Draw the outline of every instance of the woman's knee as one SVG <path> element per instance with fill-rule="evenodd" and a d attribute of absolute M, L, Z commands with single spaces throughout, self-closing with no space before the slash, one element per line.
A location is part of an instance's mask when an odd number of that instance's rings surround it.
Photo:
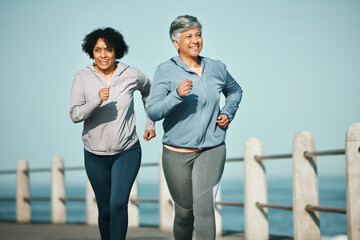
<path fill-rule="evenodd" d="M 194 220 L 193 209 L 187 209 L 182 207 L 175 203 L 175 222 L 179 224 L 183 224 L 185 225 L 190 223 L 192 224 Z"/>
<path fill-rule="evenodd" d="M 108 206 L 104 206 L 98 205 L 98 209 L 99 217 L 98 215 L 99 221 L 103 222 L 107 222 L 110 221 L 110 207 Z"/>
<path fill-rule="evenodd" d="M 205 192 L 195 197 L 194 198 L 194 210 L 196 215 L 200 216 L 204 216 L 211 217 L 214 213 L 214 199 L 215 197 L 212 189 L 210 189 Z"/>
<path fill-rule="evenodd" d="M 121 211 L 124 209 L 126 209 L 128 205 L 128 199 L 115 198 L 111 198 L 113 199 L 110 199 L 110 208 L 112 212 Z"/>

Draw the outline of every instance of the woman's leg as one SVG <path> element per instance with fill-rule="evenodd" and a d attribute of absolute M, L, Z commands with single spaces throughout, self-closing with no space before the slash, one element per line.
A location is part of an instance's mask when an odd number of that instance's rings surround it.
<path fill-rule="evenodd" d="M 216 193 L 223 172 L 226 152 L 225 146 L 224 144 L 214 148 L 202 151 L 195 161 L 192 175 L 193 193 L 194 208 L 196 240 L 211 240 L 215 239 L 216 233 L 215 218 L 214 211 L 215 205 L 214 205 Z"/>
<path fill-rule="evenodd" d="M 100 234 L 102 240 L 110 240 L 110 202 L 111 180 L 110 178 L 111 174 L 111 161 L 109 157 L 105 156 L 99 156 L 91 153 L 85 150 L 84 152 L 85 160 L 85 167 L 87 175 L 94 191 L 97 203 L 99 215 L 98 216 L 98 222 Z"/>
<path fill-rule="evenodd" d="M 192 187 L 191 179 L 193 161 L 196 156 L 196 153 L 181 153 L 175 152 L 163 147 L 163 155 L 162 160 L 163 164 L 163 168 L 166 180 L 170 193 L 174 202 L 175 212 L 174 226 L 173 229 L 175 240 L 192 240 L 194 219 L 193 212 Z"/>
<path fill-rule="evenodd" d="M 118 154 L 114 160 L 111 172 L 111 187 L 110 206 L 111 216 L 110 225 L 111 239 L 121 240 L 125 240 L 128 224 L 128 202 L 131 189 L 135 179 L 138 173 L 141 161 L 141 148 L 139 142 L 138 142 L 127 150 L 122 153 Z"/>

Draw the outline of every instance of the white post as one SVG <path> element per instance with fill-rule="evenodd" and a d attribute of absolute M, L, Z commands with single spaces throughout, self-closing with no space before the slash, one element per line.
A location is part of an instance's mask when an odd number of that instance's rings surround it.
<path fill-rule="evenodd" d="M 52 223 L 66 223 L 66 211 L 65 196 L 66 198 L 65 192 L 64 169 L 63 160 L 59 157 L 55 157 L 52 162 L 51 173 L 52 184 L 51 191 L 51 211 Z"/>
<path fill-rule="evenodd" d="M 128 215 L 129 217 L 128 222 L 128 226 L 131 227 L 139 227 L 139 210 L 138 205 L 136 201 L 138 198 L 138 189 L 137 180 L 136 178 L 132 187 L 130 194 L 128 208 Z"/>
<path fill-rule="evenodd" d="M 295 135 L 293 146 L 293 203 L 294 235 L 294 239 L 299 240 L 320 239 L 320 227 L 319 212 L 308 212 L 305 208 L 307 204 L 319 206 L 318 183 L 316 158 L 314 157 L 307 159 L 304 154 L 306 151 L 311 152 L 315 152 L 315 141 L 313 135 L 307 131 L 301 131 Z"/>
<path fill-rule="evenodd" d="M 222 232 L 222 220 L 221 209 L 221 205 L 216 205 L 215 203 L 215 214 L 216 230 L 216 234 L 217 236 L 221 236 Z M 220 184 L 219 186 L 215 200 L 215 202 L 221 202 L 221 189 Z"/>
<path fill-rule="evenodd" d="M 173 230 L 174 212 L 173 207 L 171 203 L 171 197 L 165 178 L 163 171 L 162 160 L 162 151 L 160 152 L 159 167 L 159 202 L 160 230 L 163 231 L 171 232 Z"/>
<path fill-rule="evenodd" d="M 360 122 L 352 124 L 349 128 L 347 132 L 346 141 L 346 188 L 347 210 L 347 219 L 348 239 L 353 240 L 360 239 L 360 198 L 359 200 L 360 192 Z"/>
<path fill-rule="evenodd" d="M 17 222 L 30 222 L 31 218 L 30 199 L 29 181 L 28 170 L 28 165 L 26 160 L 24 159 L 20 159 L 17 164 L 17 185 L 16 200 L 16 204 Z"/>
<path fill-rule="evenodd" d="M 90 225 L 97 225 L 98 223 L 98 210 L 97 206 L 94 192 L 90 183 L 89 179 L 87 177 L 86 190 L 86 200 L 87 218 L 87 224 Z"/>
<path fill-rule="evenodd" d="M 267 209 L 262 209 L 257 207 L 256 204 L 257 202 L 267 204 L 267 194 L 266 177 L 265 166 L 264 161 L 259 161 L 255 160 L 255 156 L 260 156 L 264 155 L 263 145 L 261 140 L 255 137 L 248 139 L 245 145 L 245 155 L 244 159 L 245 169 L 245 201 L 244 205 L 245 217 L 245 240 L 267 240 L 269 237 L 269 227 L 267 213 Z"/>

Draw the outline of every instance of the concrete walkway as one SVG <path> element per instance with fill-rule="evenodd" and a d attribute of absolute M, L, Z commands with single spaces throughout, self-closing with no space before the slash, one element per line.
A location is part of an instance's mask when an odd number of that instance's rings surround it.
<path fill-rule="evenodd" d="M 91 226 L 83 224 L 62 224 L 40 223 L 23 224 L 11 222 L 0 222 L 0 239 L 3 240 L 72 240 L 99 240 L 100 238 L 97 226 Z M 157 227 L 145 226 L 138 228 L 129 228 L 127 236 L 127 240 L 169 240 L 173 238 L 171 233 L 161 232 Z M 225 231 L 222 236 L 215 238 L 218 240 L 240 240 L 244 239 L 244 233 L 238 233 Z M 293 238 L 275 237 L 270 237 L 270 240 L 289 240 Z"/>

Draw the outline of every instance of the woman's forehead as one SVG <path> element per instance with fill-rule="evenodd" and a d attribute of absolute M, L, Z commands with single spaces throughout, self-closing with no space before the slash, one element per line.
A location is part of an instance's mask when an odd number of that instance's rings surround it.
<path fill-rule="evenodd" d="M 107 48 L 108 47 L 106 43 L 106 40 L 102 38 L 99 38 L 96 43 L 94 47 L 98 47 Z"/>
<path fill-rule="evenodd" d="M 201 30 L 197 27 L 195 28 L 193 28 L 183 32 L 180 34 L 187 34 L 192 33 L 192 34 L 200 32 L 201 34 Z"/>

